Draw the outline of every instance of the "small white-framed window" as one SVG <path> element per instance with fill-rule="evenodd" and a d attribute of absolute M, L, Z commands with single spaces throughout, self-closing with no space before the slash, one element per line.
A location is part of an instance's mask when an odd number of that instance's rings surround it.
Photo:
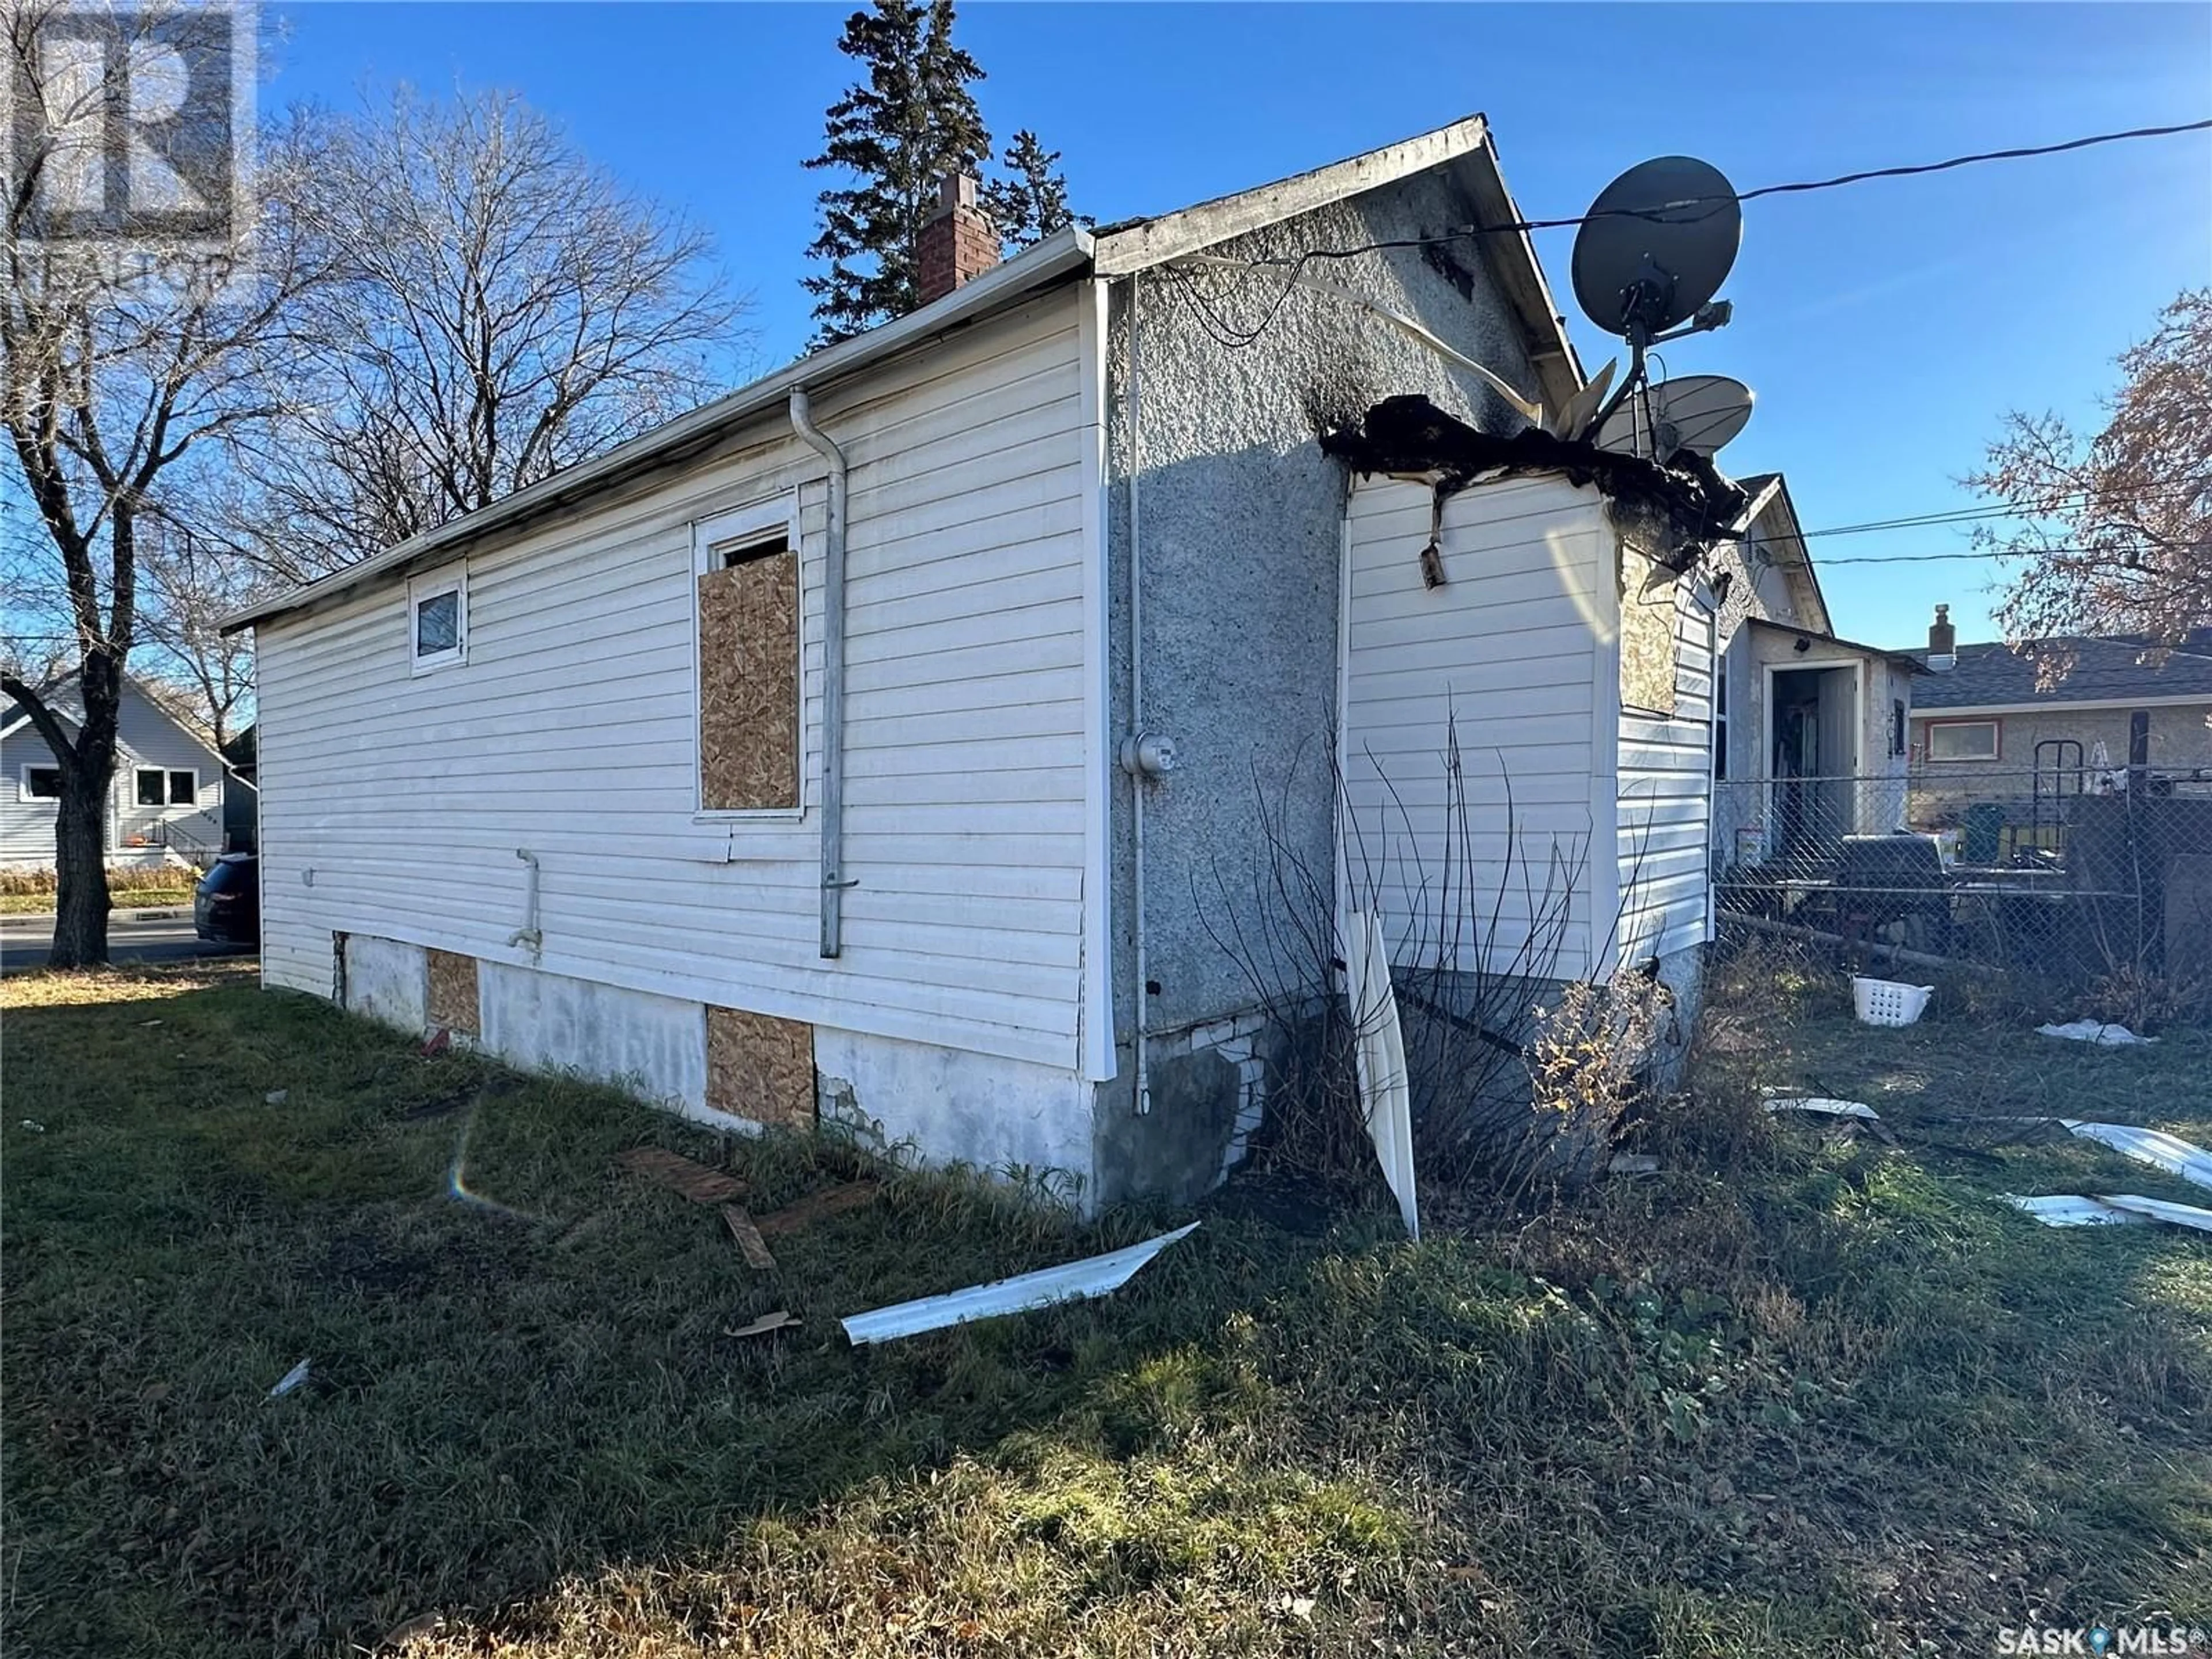
<path fill-rule="evenodd" d="M 465 568 L 416 579 L 410 582 L 408 611 L 412 670 L 417 674 L 466 660 L 468 625 L 466 577 Z"/>
<path fill-rule="evenodd" d="M 801 598 L 796 493 L 788 492 L 694 523 L 693 541 L 697 809 L 702 816 L 792 818 L 800 814 L 802 799 Z"/>
<path fill-rule="evenodd" d="M 19 776 L 19 801 L 58 800 L 62 793 L 62 773 L 58 765 L 32 763 L 22 766 Z"/>
<path fill-rule="evenodd" d="M 1927 760 L 1936 763 L 1972 762 L 1995 762 L 2001 757 L 2000 725 L 1996 720 L 1931 721 L 1927 728 Z"/>

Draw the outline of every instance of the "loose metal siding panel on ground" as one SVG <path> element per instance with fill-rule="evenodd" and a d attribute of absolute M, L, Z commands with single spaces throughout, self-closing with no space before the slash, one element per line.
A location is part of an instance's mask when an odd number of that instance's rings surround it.
<path fill-rule="evenodd" d="M 1425 483 L 1364 481 L 1350 499 L 1343 766 L 1347 814 L 1344 850 L 1354 908 L 1379 904 L 1395 962 L 1506 970 L 1534 933 L 1547 963 L 1526 963 L 1528 971 L 1580 974 L 1588 961 L 1597 631 L 1605 613 L 1597 592 L 1612 540 L 1595 497 L 1553 479 L 1529 479 L 1470 489 L 1447 501 L 1438 536 L 1445 582 L 1425 587 L 1420 556 L 1431 538 L 1432 493 Z M 1465 813 L 1452 811 L 1445 752 L 1454 729 L 1461 757 Z M 1565 928 L 1540 925 L 1556 899 L 1572 891 Z"/>
<path fill-rule="evenodd" d="M 1674 666 L 1673 711 L 1666 716 L 1628 708 L 1622 710 L 1617 775 L 1619 795 L 1620 961 L 1627 964 L 1697 945 L 1705 939 L 1709 887 L 1711 733 L 1714 624 L 1711 613 L 1695 602 L 1686 582 L 1674 582 L 1666 590 L 1674 609 Z M 1632 572 L 1648 563 L 1639 554 L 1623 553 Z"/>
<path fill-rule="evenodd" d="M 525 847 L 539 857 L 543 969 L 678 998 L 1054 1065 L 1074 1065 L 1084 835 L 1081 478 L 1075 308 L 1056 295 L 815 402 L 817 417 L 851 461 L 848 621 L 845 952 L 834 962 L 818 957 L 818 832 L 823 492 L 820 459 L 772 421 L 755 447 L 469 561 L 467 662 L 411 674 L 402 589 L 394 586 L 264 629 L 260 644 L 265 969 L 269 981 L 328 994 L 331 930 L 355 930 L 530 966 L 513 937 L 525 924 Z M 790 488 L 800 477 L 803 817 L 697 813 L 691 522 Z"/>

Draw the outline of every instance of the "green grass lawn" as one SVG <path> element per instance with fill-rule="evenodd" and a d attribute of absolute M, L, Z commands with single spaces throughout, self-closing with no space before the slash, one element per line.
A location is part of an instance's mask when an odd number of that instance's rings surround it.
<path fill-rule="evenodd" d="M 603 1091 L 440 1055 L 225 969 L 10 978 L 4 986 L 4 1609 L 7 1651 L 30 1656 L 351 1655 L 417 1620 L 416 1656 L 1431 1654 L 1641 1656 L 1992 1652 L 2004 1625 L 2212 1621 L 2212 1237 L 2155 1227 L 2047 1231 L 1997 1203 L 1999 1191 L 2129 1191 L 2201 1201 L 2206 1195 L 2082 1143 L 2031 1145 L 1995 1118 L 2051 1113 L 2154 1122 L 2212 1145 L 2212 1040 L 2179 1036 L 2147 1052 L 2092 1051 L 2034 1036 L 2020 1019 L 1946 1007 L 1906 1031 L 1856 1027 L 1828 982 L 1763 969 L 1711 1021 L 1694 1098 L 1656 1113 L 1643 1139 L 1665 1170 L 1535 1215 L 1487 1215 L 1413 1247 L 1383 1215 L 1327 1214 L 1263 1180 L 1237 1182 L 1202 1212 L 1206 1224 L 1113 1297 L 855 1352 L 836 1316 L 1132 1242 L 1179 1218 L 1119 1212 L 1087 1230 L 975 1180 L 895 1173 L 875 1204 L 775 1240 L 777 1275 L 748 1270 L 715 1213 L 610 1170 L 615 1152 L 652 1142 L 727 1164 L 751 1182 L 756 1214 L 852 1173 L 848 1154 L 790 1139 L 727 1143 Z M 1898 1127 L 1899 1149 L 1766 1118 L 1759 1084 L 1867 1098 Z M 740 1340 L 727 1330 L 777 1307 L 804 1321 L 798 1331 Z M 275 1401 L 269 1387 L 302 1357 L 313 1380 Z"/>

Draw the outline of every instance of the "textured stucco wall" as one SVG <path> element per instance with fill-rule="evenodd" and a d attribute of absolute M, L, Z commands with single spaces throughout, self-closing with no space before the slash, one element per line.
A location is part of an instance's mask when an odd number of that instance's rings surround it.
<path fill-rule="evenodd" d="M 2130 710 L 2074 710 L 2055 708 L 2031 714 L 1999 715 L 2000 756 L 1996 763 L 1915 763 L 1911 776 L 1912 811 L 1916 821 L 1935 822 L 1955 816 L 1972 799 L 2026 799 L 2031 795 L 2037 743 L 2052 738 L 2079 741 L 2085 763 L 2093 757 L 2096 743 L 2104 742 L 2112 767 L 2124 769 L 2130 759 Z M 2212 767 L 2212 703 L 2149 708 L 2149 767 L 2154 771 L 2185 771 Z M 1911 720 L 1915 757 L 1925 754 L 1928 724 L 1933 720 L 1977 718 L 1971 710 L 1933 711 Z"/>
<path fill-rule="evenodd" d="M 1255 867 L 1267 863 L 1261 804 L 1289 847 L 1326 887 L 1334 857 L 1328 748 L 1335 718 L 1338 589 L 1346 472 L 1317 448 L 1317 434 L 1393 394 L 1425 393 L 1446 410 L 1493 429 L 1511 429 L 1520 418 L 1481 383 L 1355 305 L 1299 289 L 1283 295 L 1280 267 L 1250 273 L 1143 277 L 1138 363 L 1145 643 L 1143 725 L 1175 741 L 1178 770 L 1147 790 L 1146 908 L 1150 1028 L 1165 1033 L 1235 1016 L 1255 1000 L 1246 973 L 1209 933 L 1232 902 L 1251 909 Z M 1117 772 L 1113 801 L 1115 1024 L 1123 1063 L 1099 1096 L 1101 1176 L 1110 1191 L 1129 1172 L 1190 1164 L 1216 1171 L 1237 1131 L 1237 1065 L 1211 1069 L 1227 1108 L 1189 1104 L 1124 1123 L 1133 1109 L 1130 780 Z M 1455 242 L 1433 259 L 1414 248 L 1329 262 L 1325 276 L 1401 311 L 1529 393 L 1537 388 L 1512 317 L 1471 243 Z M 1440 233 L 1473 222 L 1477 210 L 1446 177 L 1426 174 L 1212 249 L 1230 258 L 1268 258 Z M 1131 726 L 1128 643 L 1129 283 L 1116 283 L 1109 322 L 1110 732 L 1116 738 Z M 1199 295 L 1231 326 L 1267 325 L 1249 346 L 1224 343 L 1200 319 Z"/>

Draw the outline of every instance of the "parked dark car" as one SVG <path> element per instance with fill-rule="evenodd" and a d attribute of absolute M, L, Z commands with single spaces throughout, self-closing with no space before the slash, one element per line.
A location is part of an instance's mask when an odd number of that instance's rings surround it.
<path fill-rule="evenodd" d="M 224 854 L 196 885 L 194 901 L 195 933 L 202 940 L 258 945 L 259 940 L 259 906 L 258 858 L 249 852 Z"/>

